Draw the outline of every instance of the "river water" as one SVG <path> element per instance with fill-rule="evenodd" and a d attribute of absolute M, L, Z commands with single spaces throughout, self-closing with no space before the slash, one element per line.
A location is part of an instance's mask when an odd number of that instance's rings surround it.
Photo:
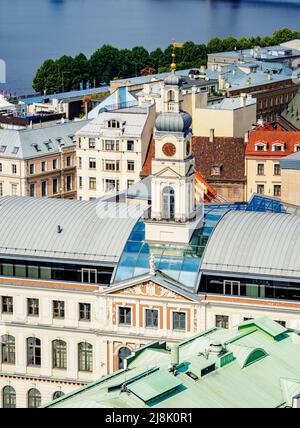
<path fill-rule="evenodd" d="M 287 1 L 273 0 L 0 0 L 0 57 L 6 62 L 7 76 L 6 88 L 19 95 L 32 92 L 31 83 L 37 67 L 47 58 L 56 58 L 64 54 L 73 55 L 82 52 L 89 55 L 105 42 L 120 48 L 142 45 L 150 50 L 159 47 L 164 48 L 174 39 L 180 42 L 191 40 L 197 43 L 206 42 L 214 36 L 224 37 L 230 35 L 237 37 L 270 34 L 276 29 L 284 27 L 300 30 L 300 0 Z"/>

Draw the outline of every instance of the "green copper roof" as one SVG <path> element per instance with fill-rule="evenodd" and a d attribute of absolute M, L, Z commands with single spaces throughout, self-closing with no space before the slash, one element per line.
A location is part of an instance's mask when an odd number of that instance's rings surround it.
<path fill-rule="evenodd" d="M 229 408 L 250 408 L 261 407 L 270 408 L 291 406 L 292 398 L 300 392 L 300 343 L 298 334 L 287 330 L 273 321 L 265 318 L 260 318 L 242 324 L 229 330 L 217 328 L 209 330 L 182 342 L 179 347 L 179 362 L 174 375 L 169 369 L 171 358 L 170 350 L 163 348 L 161 343 L 152 343 L 128 361 L 128 368 L 104 377 L 93 383 L 47 404 L 42 407 L 59 408 L 80 408 L 98 407 L 137 408 L 141 407 L 162 408 Z"/>

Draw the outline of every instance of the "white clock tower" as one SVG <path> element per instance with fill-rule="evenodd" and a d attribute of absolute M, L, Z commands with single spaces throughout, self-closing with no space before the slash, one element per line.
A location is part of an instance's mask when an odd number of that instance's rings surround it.
<path fill-rule="evenodd" d="M 146 240 L 153 242 L 188 244 L 194 229 L 196 214 L 195 206 L 194 167 L 194 158 L 191 151 L 192 145 L 191 139 L 192 135 L 190 127 L 192 122 L 190 115 L 180 110 L 182 93 L 181 89 L 182 79 L 172 70 L 171 74 L 165 79 L 163 87 L 163 112 L 157 117 L 155 127 L 155 156 L 152 162 L 152 180 L 151 189 L 152 199 L 150 216 L 146 221 Z"/>

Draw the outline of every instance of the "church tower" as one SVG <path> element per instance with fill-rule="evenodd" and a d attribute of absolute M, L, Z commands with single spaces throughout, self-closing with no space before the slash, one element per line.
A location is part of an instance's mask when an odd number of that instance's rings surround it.
<path fill-rule="evenodd" d="M 156 119 L 155 128 L 155 156 L 152 162 L 152 177 L 151 190 L 152 200 L 150 217 L 146 221 L 146 240 L 161 243 L 188 244 L 194 229 L 193 224 L 196 218 L 194 176 L 195 172 L 194 165 L 194 158 L 192 154 L 192 135 L 190 127 L 193 120 L 188 113 L 181 111 L 182 93 L 182 80 L 180 76 L 176 75 L 174 66 L 171 73 L 164 81 L 162 92 L 163 110 Z"/>

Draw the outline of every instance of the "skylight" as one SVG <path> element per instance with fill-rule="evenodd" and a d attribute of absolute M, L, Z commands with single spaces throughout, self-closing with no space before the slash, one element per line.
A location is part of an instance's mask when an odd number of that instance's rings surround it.
<path fill-rule="evenodd" d="M 12 152 L 12 154 L 17 154 L 19 150 L 19 147 L 15 146 L 14 145 Z"/>
<path fill-rule="evenodd" d="M 2 145 L 1 147 L 0 145 L 0 152 L 3 153 L 4 153 L 7 147 L 7 146 Z"/>
<path fill-rule="evenodd" d="M 33 144 L 33 146 L 37 152 L 41 151 L 41 150 L 38 144 Z"/>

